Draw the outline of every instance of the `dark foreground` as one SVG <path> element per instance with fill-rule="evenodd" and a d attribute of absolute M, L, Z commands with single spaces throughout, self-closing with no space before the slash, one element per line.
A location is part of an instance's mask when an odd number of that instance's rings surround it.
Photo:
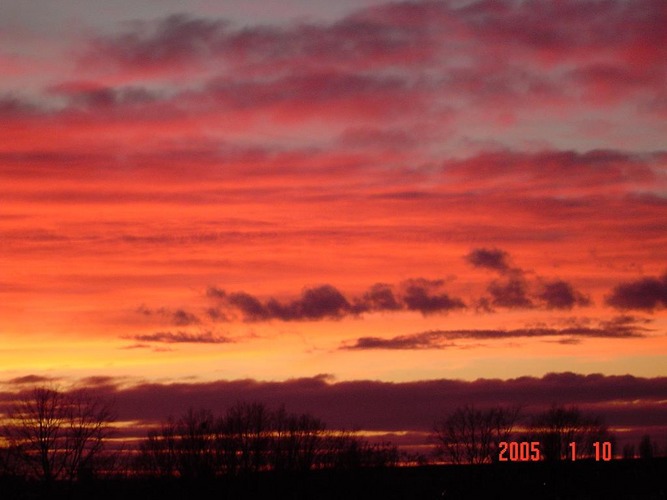
<path fill-rule="evenodd" d="M 131 478 L 90 480 L 72 485 L 55 485 L 47 492 L 42 485 L 11 478 L 0 478 L 0 499 L 4 500 L 49 498 L 54 499 L 142 500 L 211 499 L 286 499 L 295 500 L 316 499 L 320 500 L 337 499 L 485 499 L 638 499 L 667 499 L 667 458 L 648 461 L 634 460 L 629 461 L 558 463 L 514 463 L 478 466 L 433 466 L 351 470 L 323 470 L 300 474 L 284 474 L 266 473 L 240 478 L 222 478 L 204 482 L 189 482 L 173 479 L 168 480 Z"/>

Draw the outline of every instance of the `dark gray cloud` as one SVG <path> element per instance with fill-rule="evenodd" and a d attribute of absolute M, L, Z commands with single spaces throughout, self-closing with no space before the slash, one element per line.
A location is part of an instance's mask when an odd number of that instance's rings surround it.
<path fill-rule="evenodd" d="M 648 277 L 634 281 L 617 285 L 606 299 L 607 304 L 619 310 L 638 310 L 651 311 L 660 308 L 667 307 L 667 273 L 660 278 Z"/>
<path fill-rule="evenodd" d="M 509 262 L 510 256 L 508 252 L 498 249 L 477 248 L 472 250 L 465 258 L 473 267 L 490 269 L 500 273 L 501 278 L 492 281 L 487 287 L 490 297 L 481 297 L 477 302 L 479 310 L 492 312 L 494 306 L 512 309 L 517 308 L 531 308 L 541 305 L 549 309 L 571 309 L 575 306 L 585 306 L 590 305 L 590 299 L 585 295 L 579 292 L 568 282 L 558 279 L 549 281 L 538 278 L 541 290 L 538 294 L 531 293 L 530 288 L 536 288 L 535 284 L 531 284 L 527 277 L 532 272 L 516 267 L 511 267 Z"/>
<path fill-rule="evenodd" d="M 425 315 L 442 314 L 469 308 L 464 300 L 445 291 L 446 280 L 440 279 L 412 278 L 395 285 L 384 283 L 376 283 L 359 295 L 345 295 L 333 285 L 327 284 L 304 289 L 297 298 L 285 300 L 272 297 L 261 298 L 245 291 L 229 291 L 217 286 L 209 286 L 204 295 L 213 303 L 204 310 L 207 321 L 224 322 L 239 319 L 249 322 L 278 321 L 310 321 L 333 320 L 375 312 L 415 311 Z M 509 267 L 509 253 L 502 250 L 475 249 L 465 257 L 475 265 L 500 272 L 500 277 L 490 282 L 487 288 L 489 296 L 472 299 L 478 311 L 493 312 L 496 307 L 512 309 L 542 307 L 550 309 L 569 309 L 590 304 L 588 297 L 563 280 L 546 281 L 538 278 L 538 284 L 530 283 L 527 278 L 530 274 L 517 267 Z M 176 326 L 196 325 L 203 323 L 198 316 L 185 310 L 164 308 L 152 309 L 142 306 L 138 311 L 145 315 L 160 315 Z M 540 292 L 536 295 L 529 290 L 541 286 Z"/>
<path fill-rule="evenodd" d="M 80 385 L 87 388 L 98 388 L 102 386 L 112 387 L 116 387 L 118 382 L 121 380 L 119 377 L 100 375 L 102 376 L 94 376 L 86 377 L 80 380 Z"/>
<path fill-rule="evenodd" d="M 331 25 L 301 23 L 288 29 L 264 25 L 235 28 L 223 19 L 204 19 L 182 14 L 177 14 L 152 22 L 135 23 L 126 32 L 116 36 L 95 38 L 81 62 L 88 63 L 110 62 L 125 68 L 164 69 L 198 64 L 217 58 L 248 67 L 292 68 L 295 64 L 324 66 L 336 62 L 351 65 L 378 59 L 409 63 L 427 54 L 416 50 L 415 42 L 424 38 L 424 33 L 413 25 L 406 26 L 369 19 L 364 19 L 363 15 L 345 19 Z"/>
<path fill-rule="evenodd" d="M 478 309 L 492 313 L 494 306 L 502 307 L 511 309 L 516 308 L 530 308 L 534 306 L 528 292 L 528 284 L 523 270 L 519 268 L 511 268 L 509 262 L 509 253 L 499 249 L 476 248 L 472 250 L 466 257 L 467 261 L 475 267 L 493 270 L 501 274 L 502 278 L 491 282 L 487 287 L 490 297 L 483 297 L 478 300 Z"/>
<path fill-rule="evenodd" d="M 223 19 L 211 20 L 179 13 L 153 22 L 134 22 L 120 35 L 94 38 L 85 62 L 114 61 L 120 65 L 138 68 L 201 62 L 217 57 L 251 66 L 279 67 L 291 63 L 330 65 L 335 63 L 351 65 L 392 64 L 408 65 L 432 59 L 433 55 L 454 51 L 448 44 L 438 48 L 437 42 L 446 39 L 459 42 L 455 50 L 471 50 L 479 43 L 520 55 L 549 56 L 552 61 L 572 60 L 578 56 L 603 49 L 613 52 L 633 44 L 644 51 L 647 62 L 660 63 L 666 39 L 661 30 L 667 16 L 660 0 L 646 0 L 638 10 L 623 0 L 583 3 L 572 0 L 555 3 L 545 0 L 528 3 L 471 2 L 461 6 L 451 2 L 393 2 L 358 11 L 332 24 L 299 23 L 285 28 L 262 25 L 235 27 Z"/>
<path fill-rule="evenodd" d="M 427 286 L 412 285 L 408 285 L 402 298 L 407 309 L 413 311 L 418 311 L 425 315 L 446 312 L 456 309 L 463 309 L 466 307 L 462 300 L 452 297 L 445 293 L 433 293 Z"/>
<path fill-rule="evenodd" d="M 201 322 L 197 316 L 182 309 L 177 309 L 169 312 L 171 318 L 176 326 L 185 326 L 198 324 Z"/>
<path fill-rule="evenodd" d="M 291 302 L 281 303 L 274 299 L 269 300 L 266 307 L 270 312 L 271 316 L 284 321 L 303 320 L 338 319 L 345 315 L 350 313 L 352 309 L 350 304 L 346 298 L 334 287 L 330 285 L 321 286 L 304 290 L 300 299 Z"/>
<path fill-rule="evenodd" d="M 47 384 L 52 382 L 58 379 L 53 377 L 49 377 L 38 375 L 31 374 L 29 375 L 13 378 L 7 381 L 8 384 L 15 385 L 21 385 L 28 384 L 26 385 Z"/>
<path fill-rule="evenodd" d="M 210 307 L 206 309 L 206 314 L 211 321 L 218 322 L 227 322 L 231 320 L 223 311 L 216 307 Z"/>
<path fill-rule="evenodd" d="M 503 280 L 494 280 L 488 287 L 488 291 L 491 296 L 491 301 L 492 305 L 511 309 L 516 308 L 530 308 L 534 306 L 533 302 L 528 295 L 528 285 L 525 279 L 521 274 L 516 273 L 512 276 Z"/>
<path fill-rule="evenodd" d="M 509 254 L 503 250 L 493 249 L 479 248 L 473 250 L 466 256 L 466 260 L 475 267 L 491 269 L 501 272 L 509 271 L 510 267 L 508 262 L 509 258 Z"/>
<path fill-rule="evenodd" d="M 170 416 L 180 416 L 190 408 L 207 408 L 220 415 L 237 401 L 258 401 L 274 408 L 284 405 L 290 412 L 309 413 L 322 419 L 330 429 L 364 429 L 385 432 L 414 432 L 414 439 L 401 441 L 402 446 L 424 445 L 424 433 L 431 432 L 434 422 L 464 405 L 471 404 L 481 408 L 502 405 L 521 406 L 525 415 L 543 411 L 553 404 L 576 405 L 583 411 L 602 416 L 612 429 L 624 428 L 619 440 L 637 441 L 644 434 L 655 436 L 667 435 L 667 409 L 663 402 L 667 397 L 667 377 L 644 378 L 629 375 L 613 376 L 594 374 L 585 375 L 568 372 L 548 374 L 542 377 L 525 376 L 511 379 L 479 379 L 472 381 L 444 379 L 403 382 L 387 382 L 363 380 L 339 382 L 327 375 L 281 381 L 235 380 L 221 380 L 209 382 L 147 383 L 130 384 L 128 380 L 91 381 L 90 390 L 96 395 L 114 402 L 114 409 L 120 421 L 134 422 L 135 426 L 119 428 L 119 437 L 146 437 L 145 426 L 164 421 Z M 21 384 L 0 392 L 0 413 L 4 412 L 16 399 L 32 390 L 32 386 Z"/>
<path fill-rule="evenodd" d="M 212 285 L 207 289 L 206 296 L 215 302 L 215 306 L 208 309 L 207 314 L 213 321 L 226 321 L 234 317 L 234 312 L 239 313 L 243 320 L 251 322 L 276 320 L 287 321 L 297 321 L 335 319 L 372 312 L 416 311 L 423 315 L 442 314 L 468 308 L 465 301 L 444 291 L 446 282 L 442 279 L 413 278 L 396 285 L 376 283 L 359 296 L 347 296 L 330 284 L 305 289 L 299 298 L 285 301 L 272 297 L 264 299 L 243 291 L 231 292 Z M 501 276 L 490 282 L 487 288 L 489 296 L 473 299 L 479 311 L 493 312 L 496 307 L 512 309 L 542 307 L 550 309 L 571 309 L 575 306 L 585 306 L 590 304 L 588 297 L 563 280 L 546 281 L 539 279 L 540 292 L 536 295 L 529 290 L 539 285 L 528 282 L 526 271 L 509 265 L 509 254 L 502 250 L 475 249 L 465 256 L 473 265 L 498 271 Z"/>
<path fill-rule="evenodd" d="M 49 92 L 56 95 L 63 96 L 67 98 L 72 109 L 89 109 L 98 110 L 118 106 L 129 107 L 150 104 L 158 101 L 159 96 L 150 92 L 144 88 L 138 87 L 113 88 L 90 83 L 80 82 L 66 82 L 50 87 Z"/>
<path fill-rule="evenodd" d="M 377 283 L 369 288 L 369 290 L 359 299 L 355 302 L 354 307 L 357 312 L 375 311 L 394 311 L 399 310 L 403 307 L 399 302 L 391 286 L 387 284 Z"/>
<path fill-rule="evenodd" d="M 508 97 L 530 103 L 551 97 L 572 99 L 569 91 L 610 87 L 622 95 L 646 93 L 646 102 L 664 101 L 665 37 L 659 27 L 665 23 L 665 13 L 659 0 L 646 0 L 638 10 L 621 0 L 592 3 L 567 0 L 555 6 L 551 1 L 509 3 L 498 9 L 493 2 L 473 2 L 464 6 L 446 2 L 391 2 L 355 12 L 333 23 L 300 22 L 282 26 L 249 24 L 234 26 L 226 20 L 177 14 L 149 21 L 136 20 L 107 35 L 91 37 L 82 51 L 81 66 L 111 68 L 126 73 L 121 81 L 132 81 L 138 73 L 182 75 L 186 69 L 197 81 L 176 94 L 157 96 L 145 89 L 128 86 L 114 89 L 79 82 L 59 84 L 50 90 L 71 99 L 71 106 L 100 109 L 120 105 L 125 107 L 173 99 L 168 106 L 177 112 L 188 98 L 209 107 L 220 103 L 225 110 L 280 105 L 288 109 L 324 102 L 328 105 L 308 111 L 314 116 L 350 95 L 356 96 L 348 111 L 372 102 L 375 112 L 439 107 L 442 95 L 491 102 L 500 97 L 506 105 Z M 9 95 L 0 98 L 0 114 L 20 112 L 20 101 Z M 370 140 L 394 143 L 405 139 L 401 132 L 371 134 Z M 626 64 L 629 50 L 637 50 L 645 64 Z M 467 65 L 450 64 L 456 57 L 466 59 Z M 553 75 L 556 64 L 569 69 Z M 352 134 L 352 142 L 370 138 Z M 545 71 L 545 57 L 554 65 Z M 155 114 L 139 113 L 142 119 Z M 395 71 L 397 67 L 418 71 Z M 536 160 L 535 165 L 553 166 Z"/>
<path fill-rule="evenodd" d="M 490 194 L 497 191 L 499 182 L 506 186 L 506 195 L 522 196 L 521 203 L 527 207 L 541 205 L 543 210 L 558 211 L 562 217 L 564 210 L 579 210 L 594 201 L 580 198 L 569 197 L 565 199 L 538 197 L 531 199 L 522 197 L 528 192 L 536 193 L 543 192 L 557 193 L 565 190 L 575 195 L 593 192 L 596 187 L 617 187 L 632 192 L 638 192 L 636 186 L 659 182 L 658 173 L 664 156 L 664 151 L 641 154 L 617 150 L 591 150 L 584 152 L 565 150 L 550 150 L 534 153 L 507 150 L 505 151 L 485 152 L 459 160 L 447 160 L 443 166 L 443 172 L 475 184 L 479 190 L 486 191 Z M 515 182 L 517 175 L 524 180 L 520 183 Z M 638 201 L 648 202 L 638 195 Z M 650 203 L 660 203 L 659 198 Z"/>
<path fill-rule="evenodd" d="M 142 315 L 150 317 L 152 316 L 157 317 L 171 325 L 178 326 L 188 326 L 200 324 L 201 322 L 198 316 L 190 312 L 180 308 L 176 309 L 167 308 L 163 307 L 155 309 L 151 309 L 143 305 L 136 310 Z"/>
<path fill-rule="evenodd" d="M 391 312 L 401 310 L 416 311 L 425 315 L 443 313 L 467 307 L 462 300 L 441 291 L 443 280 L 429 280 L 421 278 L 402 282 L 397 291 L 390 284 L 376 283 L 360 296 L 348 298 L 331 284 L 305 289 L 297 299 L 284 301 L 273 298 L 262 300 L 246 292 L 228 292 L 218 287 L 208 287 L 207 296 L 215 301 L 216 307 L 209 308 L 207 314 L 212 320 L 227 320 L 233 311 L 239 312 L 245 321 L 253 322 L 273 320 L 290 321 L 301 321 L 334 320 L 369 312 Z"/>
<path fill-rule="evenodd" d="M 152 342 L 173 344 L 176 343 L 202 343 L 215 344 L 232 342 L 228 338 L 221 336 L 209 331 L 195 333 L 180 331 L 175 332 L 157 332 L 150 334 L 141 334 L 126 338 L 142 342 Z"/>
<path fill-rule="evenodd" d="M 308 114 L 320 110 L 324 112 L 330 111 L 323 107 L 336 103 L 346 103 L 355 98 L 361 109 L 373 110 L 379 115 L 392 110 L 403 110 L 403 104 L 397 99 L 403 94 L 411 90 L 408 81 L 398 77 L 362 74 L 347 74 L 327 71 L 310 74 L 292 75 L 268 80 L 231 82 L 226 79 L 216 80 L 209 83 L 200 97 L 209 99 L 226 109 L 243 110 L 293 106 L 293 111 L 297 112 L 307 109 Z M 385 110 L 381 109 L 383 103 L 387 104 Z"/>
<path fill-rule="evenodd" d="M 541 293 L 536 297 L 545 303 L 546 307 L 550 309 L 572 309 L 575 305 L 582 306 L 590 305 L 590 299 L 582 294 L 576 291 L 570 283 L 562 280 L 555 280 L 544 284 Z"/>
<path fill-rule="evenodd" d="M 237 309 L 242 313 L 245 320 L 250 321 L 260 321 L 270 319 L 272 318 L 267 306 L 254 296 L 244 292 L 236 292 L 228 294 L 227 298 L 227 302 L 233 307 Z"/>
<path fill-rule="evenodd" d="M 111 384 L 94 386 L 95 393 L 114 401 L 119 420 L 146 423 L 163 421 L 170 415 L 179 416 L 189 408 L 208 408 L 220 414 L 236 401 L 260 401 L 274 408 L 284 404 L 289 411 L 310 413 L 322 418 L 330 428 L 354 428 L 385 431 L 397 430 L 430 431 L 435 421 L 461 405 L 474 404 L 479 407 L 499 405 L 521 405 L 526 413 L 550 407 L 554 402 L 578 406 L 583 410 L 603 415 L 610 426 L 631 428 L 639 435 L 648 428 L 664 433 L 667 429 L 667 409 L 662 402 L 667 398 L 667 377 L 644 378 L 631 376 L 607 376 L 600 374 L 551 373 L 542 377 L 521 377 L 507 380 L 483 379 L 468 381 L 443 379 L 408 382 L 353 381 L 337 382 L 325 375 L 274 382 L 258 381 L 253 379 L 194 383 L 150 383 L 131 386 L 125 381 L 115 387 Z M 17 394 L 0 392 L 0 407 L 7 405 Z M 18 390 L 30 390 L 22 385 Z"/>
<path fill-rule="evenodd" d="M 398 350 L 432 349 L 443 349 L 449 347 L 454 347 L 457 345 L 448 341 L 447 335 L 439 335 L 446 332 L 423 332 L 423 333 L 404 335 L 393 337 L 389 339 L 384 339 L 380 337 L 361 337 L 357 339 L 353 345 L 345 345 L 341 349 L 358 350 L 387 349 Z"/>
<path fill-rule="evenodd" d="M 87 63 L 100 63 L 96 60 L 102 55 L 119 64 L 132 67 L 153 67 L 166 64 L 187 63 L 195 59 L 210 57 L 212 51 L 226 35 L 226 22 L 222 20 L 209 20 L 194 18 L 184 14 L 175 14 L 153 23 L 135 23 L 131 29 L 115 37 L 99 37 L 91 41 L 90 52 L 85 55 L 82 62 Z"/>
<path fill-rule="evenodd" d="M 271 298 L 264 302 L 252 295 L 244 292 L 234 292 L 223 295 L 218 292 L 217 296 L 233 308 L 240 311 L 245 321 L 261 321 L 275 319 L 286 321 L 301 321 L 331 319 L 338 319 L 352 312 L 352 307 L 343 294 L 331 285 L 323 285 L 318 287 L 305 289 L 299 298 L 295 300 L 284 302 Z"/>
<path fill-rule="evenodd" d="M 616 339 L 639 338 L 644 337 L 647 329 L 639 324 L 634 318 L 622 317 L 608 322 L 601 322 L 597 327 L 579 326 L 574 326 L 563 328 L 548 328 L 544 327 L 536 328 L 506 329 L 434 330 L 386 338 L 378 337 L 360 337 L 352 344 L 343 345 L 340 349 L 351 350 L 384 349 L 408 350 L 427 349 L 443 349 L 457 347 L 456 340 L 511 340 L 521 338 L 545 338 L 556 337 L 558 342 L 565 343 L 574 343 L 586 338 L 599 338 Z"/>
<path fill-rule="evenodd" d="M 214 286 L 211 286 L 207 288 L 206 296 L 213 298 L 222 299 L 226 297 L 226 292 L 223 290 L 219 288 Z"/>
<path fill-rule="evenodd" d="M 0 95 L 0 120 L 4 121 L 19 118 L 19 119 L 35 115 L 37 115 L 38 109 L 34 104 L 24 99 L 14 95 L 4 93 Z"/>

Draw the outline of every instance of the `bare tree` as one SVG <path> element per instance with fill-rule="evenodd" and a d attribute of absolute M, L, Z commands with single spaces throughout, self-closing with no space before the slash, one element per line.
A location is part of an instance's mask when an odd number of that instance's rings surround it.
<path fill-rule="evenodd" d="M 252 403 L 238 402 L 234 407 L 229 408 L 222 420 L 220 438 L 226 459 L 228 472 L 233 474 L 259 471 L 266 465 L 271 438 L 272 412 L 262 403 Z"/>
<path fill-rule="evenodd" d="M 623 446 L 623 451 L 622 453 L 623 459 L 634 459 L 636 455 L 635 450 L 635 446 L 632 444 L 627 444 Z"/>
<path fill-rule="evenodd" d="M 578 458 L 594 456 L 594 442 L 613 441 L 613 437 L 609 432 L 601 417 L 584 414 L 580 409 L 574 406 L 568 408 L 554 404 L 550 409 L 533 417 L 529 425 L 529 433 L 531 438 L 541 443 L 542 454 L 545 460 L 550 461 L 566 460 L 570 458 L 572 451 L 572 442 Z"/>
<path fill-rule="evenodd" d="M 147 474 L 168 477 L 174 475 L 177 469 L 176 442 L 176 429 L 174 421 L 170 418 L 166 423 L 162 424 L 159 430 L 153 430 L 149 431 L 146 439 L 140 443 L 139 452 L 136 458 L 134 465 L 135 470 Z"/>
<path fill-rule="evenodd" d="M 324 422 L 310 415 L 287 413 L 283 406 L 276 410 L 271 410 L 261 403 L 248 403 L 240 402 L 228 409 L 224 415 L 217 417 L 209 410 L 189 411 L 178 420 L 170 419 L 157 430 L 151 431 L 141 444 L 135 462 L 136 470 L 141 473 L 166 477 L 174 476 L 196 479 L 209 478 L 220 475 L 245 475 L 264 470 L 305 472 L 314 468 L 344 468 L 375 467 L 396 465 L 399 457 L 397 448 L 390 443 L 370 443 L 347 431 L 327 431 Z"/>
<path fill-rule="evenodd" d="M 476 464 L 492 462 L 497 460 L 499 443 L 508 439 L 520 417 L 520 410 L 517 406 L 512 408 L 496 407 L 483 410 L 470 405 L 466 405 L 455 410 L 449 415 L 435 425 L 433 436 L 438 446 L 437 453 L 450 461 L 458 464 L 463 463 Z"/>
<path fill-rule="evenodd" d="M 18 451 L 16 446 L 4 446 L 0 448 L 0 478 L 7 476 L 17 476 L 19 473 L 19 468 Z"/>
<path fill-rule="evenodd" d="M 239 403 L 229 409 L 224 416 L 216 417 L 209 409 L 189 410 L 177 420 L 171 418 L 156 431 L 150 431 L 146 439 L 140 445 L 136 465 L 144 473 L 165 476 L 177 476 L 187 479 L 206 479 L 222 474 L 233 475 L 261 470 L 270 464 L 271 446 L 275 438 L 274 413 L 261 403 Z"/>
<path fill-rule="evenodd" d="M 196 411 L 191 408 L 179 420 L 176 425 L 176 432 L 179 438 L 176 448 L 178 460 L 177 464 L 181 477 L 192 479 L 202 479 L 214 477 L 216 470 L 216 435 L 218 423 L 210 410 L 203 409 Z"/>
<path fill-rule="evenodd" d="M 657 442 L 651 439 L 650 435 L 643 435 L 638 447 L 639 451 L 640 458 L 648 460 L 658 456 L 659 454 L 659 447 Z"/>
<path fill-rule="evenodd" d="M 75 480 L 79 475 L 92 472 L 95 466 L 95 460 L 101 455 L 106 439 L 112 431 L 111 423 L 114 419 L 110 406 L 85 391 L 62 392 L 56 389 L 39 387 L 23 395 L 10 411 L 5 429 L 10 445 L 16 448 L 21 462 L 27 473 L 36 476 L 48 484 L 56 480 Z"/>
<path fill-rule="evenodd" d="M 315 464 L 317 456 L 322 446 L 323 439 L 322 434 L 325 429 L 324 423 L 319 419 L 307 414 L 300 415 L 287 413 L 284 407 L 281 407 L 273 413 L 271 449 L 271 464 L 274 470 L 310 470 Z"/>
<path fill-rule="evenodd" d="M 353 432 L 345 430 L 332 430 L 330 431 L 320 431 L 320 437 L 319 449 L 316 459 L 316 467 L 323 468 L 350 470 L 365 468 L 375 468 L 397 466 L 399 459 L 398 447 L 389 442 L 372 443 Z"/>
<path fill-rule="evenodd" d="M 220 428 L 220 423 L 209 409 L 195 410 L 191 408 L 177 420 L 170 418 L 157 430 L 150 431 L 146 439 L 140 444 L 135 463 L 136 468 L 143 473 L 165 477 L 176 476 L 186 479 L 211 479 L 221 467 L 218 440 Z"/>

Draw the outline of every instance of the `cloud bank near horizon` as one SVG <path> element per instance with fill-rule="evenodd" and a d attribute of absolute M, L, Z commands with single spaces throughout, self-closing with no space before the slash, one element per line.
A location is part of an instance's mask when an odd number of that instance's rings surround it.
<path fill-rule="evenodd" d="M 144 383 L 108 377 L 78 381 L 76 388 L 87 387 L 95 394 L 113 401 L 119 420 L 133 423 L 137 428 L 183 414 L 188 408 L 206 408 L 220 414 L 238 401 L 259 402 L 275 408 L 284 405 L 289 411 L 316 415 L 324 420 L 330 428 L 394 432 L 408 431 L 418 435 L 430 432 L 434 422 L 460 406 L 471 404 L 481 408 L 495 406 L 520 406 L 525 414 L 542 411 L 553 404 L 574 405 L 586 412 L 601 415 L 611 427 L 621 433 L 623 439 L 637 439 L 643 433 L 649 433 L 659 440 L 667 437 L 667 409 L 664 402 L 667 394 L 667 377 L 644 378 L 628 375 L 620 376 L 596 374 L 552 373 L 539 377 L 523 377 L 511 379 L 481 379 L 470 381 L 443 379 L 396 383 L 364 380 L 352 381 L 336 381 L 328 375 L 274 382 L 249 379 L 205 382 Z M 46 382 L 39 375 L 30 379 L 2 381 L 4 389 L 0 394 L 0 414 L 18 395 Z M 127 434 L 141 436 L 144 430 L 135 430 Z"/>

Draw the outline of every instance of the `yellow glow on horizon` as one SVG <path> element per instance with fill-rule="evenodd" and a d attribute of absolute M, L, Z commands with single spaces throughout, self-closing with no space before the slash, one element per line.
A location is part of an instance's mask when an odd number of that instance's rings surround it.
<path fill-rule="evenodd" d="M 136 377 L 148 379 L 182 379 L 192 375 L 195 365 L 198 380 L 236 379 L 281 380 L 297 377 L 309 377 L 322 373 L 332 374 L 338 381 L 362 379 L 401 381 L 448 378 L 472 380 L 482 377 L 507 379 L 529 373 L 540 376 L 550 372 L 574 371 L 584 373 L 622 374 L 631 373 L 641 376 L 661 376 L 664 372 L 664 356 L 658 354 L 665 346 L 665 338 L 628 340 L 622 339 L 613 341 L 624 348 L 622 353 L 610 347 L 611 341 L 603 339 L 582 339 L 582 343 L 574 346 L 546 343 L 542 338 L 516 339 L 509 341 L 462 342 L 460 346 L 440 349 L 397 350 L 385 349 L 372 350 L 374 363 L 368 364 L 368 350 L 340 350 L 343 340 L 325 332 L 321 341 L 304 338 L 301 332 L 283 333 L 279 334 L 282 350 L 275 350 L 276 338 L 273 334 L 238 343 L 208 344 L 157 344 L 143 343 L 144 347 L 127 349 L 130 345 L 142 343 L 126 339 L 69 340 L 65 342 L 43 337 L 37 349 L 32 341 L 18 341 L 0 348 L 0 361 L 7 378 L 30 374 L 67 374 L 78 377 L 109 375 Z"/>

